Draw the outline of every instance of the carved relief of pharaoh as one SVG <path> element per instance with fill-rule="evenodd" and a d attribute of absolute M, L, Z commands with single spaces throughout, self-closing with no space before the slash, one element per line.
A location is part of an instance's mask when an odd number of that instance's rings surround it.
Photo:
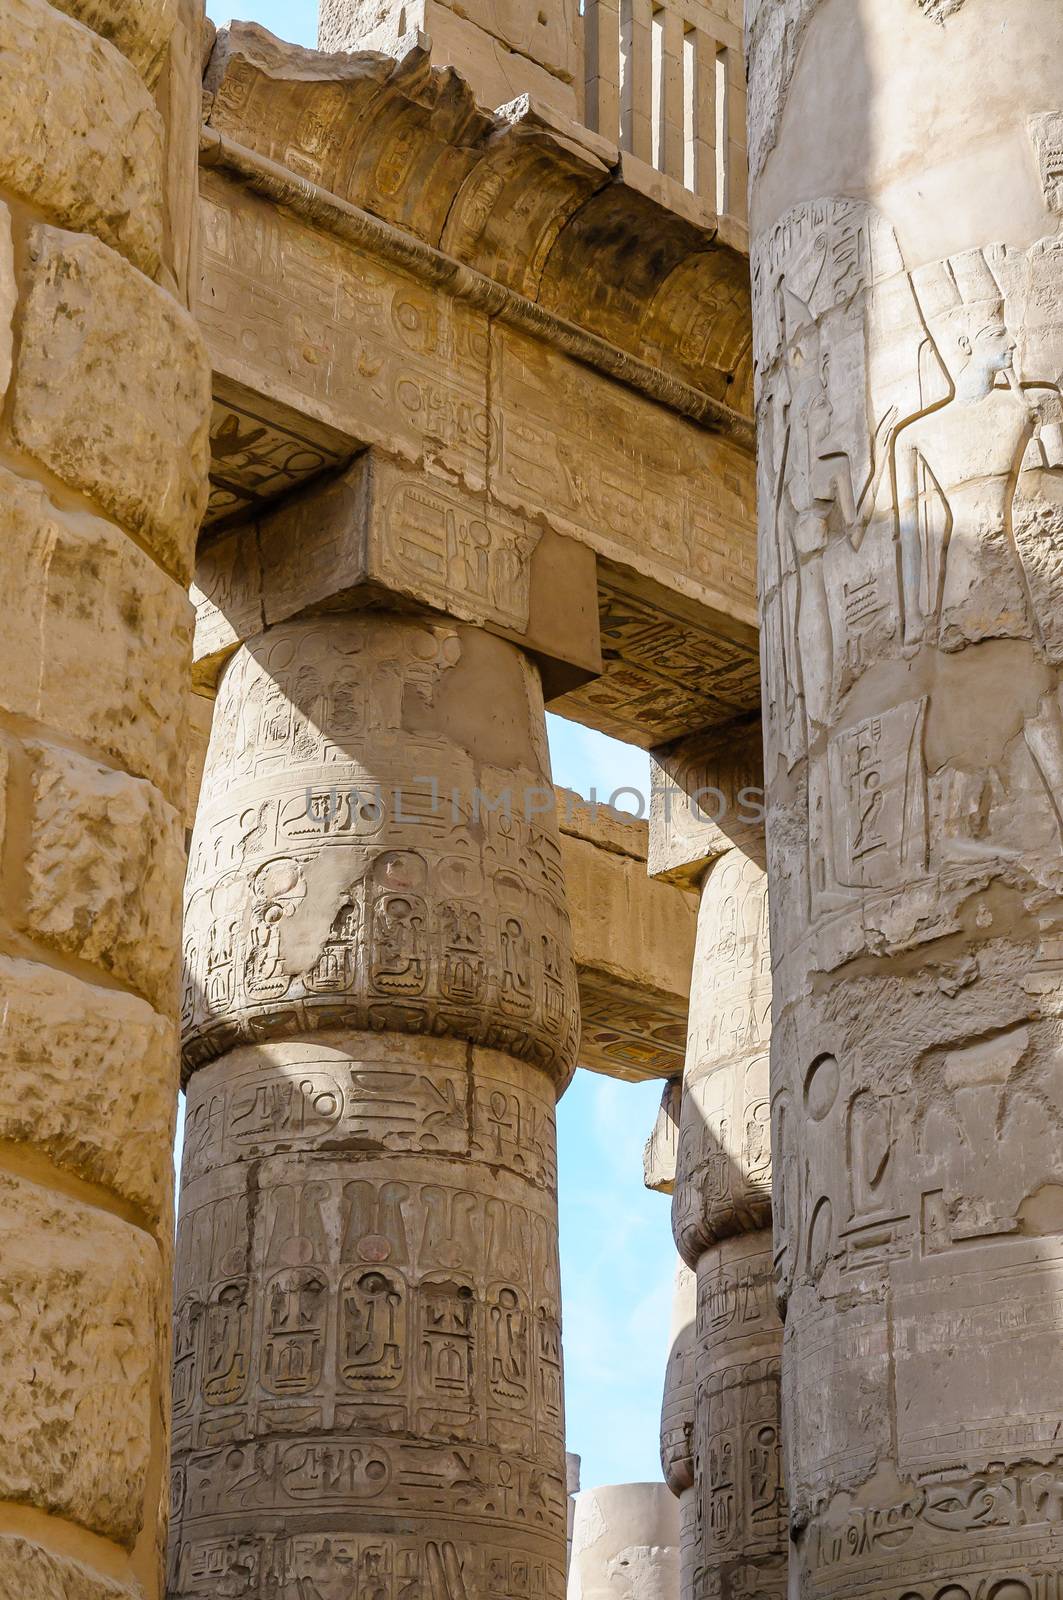
<path fill-rule="evenodd" d="M 1004 292 L 985 253 L 977 250 L 916 272 L 913 280 L 937 356 L 944 368 L 952 395 L 942 404 L 922 411 L 897 436 L 897 496 L 904 593 L 904 644 L 911 649 L 928 639 L 947 650 L 987 637 L 1029 637 L 1031 627 L 1024 572 L 1014 547 L 1011 523 L 1017 479 L 1029 446 L 1036 438 L 1048 468 L 1063 468 L 1063 453 L 1058 394 L 1025 389 L 1015 368 L 1016 340 L 1005 324 Z"/>

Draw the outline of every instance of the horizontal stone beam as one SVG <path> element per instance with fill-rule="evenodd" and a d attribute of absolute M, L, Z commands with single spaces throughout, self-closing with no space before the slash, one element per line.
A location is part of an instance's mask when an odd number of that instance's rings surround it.
<path fill-rule="evenodd" d="M 612 380 L 538 338 L 520 333 L 447 293 L 384 265 L 214 173 L 204 173 L 202 279 L 196 310 L 215 364 L 212 495 L 208 524 L 216 529 L 257 517 L 277 500 L 375 447 L 476 497 L 488 493 L 500 516 L 514 515 L 591 551 L 598 565 L 598 605 L 605 652 L 605 677 L 594 689 L 547 688 L 574 695 L 558 707 L 562 714 L 647 748 L 753 709 L 759 704 L 753 523 L 755 497 L 751 459 L 736 446 Z"/>
<path fill-rule="evenodd" d="M 684 212 L 663 203 L 629 172 L 616 145 L 525 95 L 495 113 L 481 109 L 469 84 L 453 70 L 434 67 L 425 41 L 414 34 L 402 59 L 376 54 L 330 55 L 284 44 L 257 25 L 240 22 L 219 34 L 206 75 L 208 162 L 220 162 L 277 201 L 288 171 L 284 203 L 322 228 L 356 229 L 360 246 L 401 262 L 410 274 L 481 301 L 489 285 L 496 315 L 514 315 L 518 299 L 540 327 L 559 320 L 597 338 L 658 371 L 652 382 L 702 391 L 715 413 L 704 418 L 751 449 L 752 343 L 748 264 L 739 239 L 692 195 Z"/>
<path fill-rule="evenodd" d="M 704 877 L 707 868 L 735 847 L 761 863 L 765 856 L 762 733 L 759 716 L 738 719 L 652 751 L 648 869 L 653 878 L 695 888 Z"/>
<path fill-rule="evenodd" d="M 647 877 L 647 823 L 623 819 L 607 807 L 591 805 L 568 790 L 557 791 L 567 900 L 572 920 L 583 1024 L 580 1065 L 626 1082 L 671 1077 L 682 1072 L 698 899 L 683 889 Z"/>

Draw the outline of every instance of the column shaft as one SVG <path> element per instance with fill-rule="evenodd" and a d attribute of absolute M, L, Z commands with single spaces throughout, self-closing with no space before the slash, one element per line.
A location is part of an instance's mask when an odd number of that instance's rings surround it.
<path fill-rule="evenodd" d="M 1063 1563 L 1063 1390 L 1057 1294 L 1063 1265 L 1061 779 L 1063 768 L 1058 589 L 1063 553 L 1063 246 L 1059 179 L 1063 15 L 1035 0 L 790 0 L 752 5 L 749 15 L 753 258 L 758 375 L 762 621 L 775 1003 L 772 1068 L 778 1273 L 786 1308 L 785 1385 L 796 1594 L 804 1600 L 1057 1600 Z"/>
<path fill-rule="evenodd" d="M 775 1305 L 771 1250 L 768 1058 L 770 1019 L 766 878 L 760 861 L 736 847 L 709 868 L 700 908 L 673 1218 L 677 1246 L 697 1275 L 694 1443 L 695 1511 L 694 1600 L 746 1592 L 782 1597 L 786 1591 L 786 1513 L 779 1417 L 781 1329 Z"/>
<path fill-rule="evenodd" d="M 737 727 L 657 753 L 661 783 L 653 820 L 661 839 L 650 863 L 674 876 L 700 868 L 702 875 L 672 1217 L 676 1245 L 696 1279 L 696 1320 L 692 1345 L 692 1460 L 666 1461 L 666 1474 L 676 1494 L 687 1493 L 684 1467 L 693 1485 L 693 1515 L 683 1517 L 683 1567 L 692 1600 L 752 1594 L 781 1597 L 786 1591 L 786 1514 L 779 1418 L 781 1333 L 772 1282 L 768 1061 L 771 985 L 763 843 L 758 824 L 759 727 Z M 676 1436 L 673 1423 L 662 1442 Z"/>

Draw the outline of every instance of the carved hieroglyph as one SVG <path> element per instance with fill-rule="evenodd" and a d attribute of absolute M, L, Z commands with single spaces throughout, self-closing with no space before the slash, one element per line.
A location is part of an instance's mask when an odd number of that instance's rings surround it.
<path fill-rule="evenodd" d="M 1055 1599 L 1063 1544 L 1063 1373 L 1058 1360 L 1058 1285 L 1063 1262 L 1063 1079 L 1059 1014 L 1063 971 L 1061 595 L 1063 580 L 1063 242 L 1058 231 L 1058 83 L 1063 27 L 1036 5 L 917 6 L 913 0 L 856 1 L 839 29 L 839 8 L 814 7 L 782 114 L 780 140 L 754 192 L 763 648 L 775 1004 L 772 1069 L 776 1263 L 786 1313 L 785 1414 L 796 1592 L 805 1600 Z M 839 57 L 873 63 L 871 101 L 829 108 L 814 129 L 801 113 Z M 986 38 L 1007 39 L 996 71 L 1011 99 L 983 95 Z M 1006 218 L 993 196 L 997 171 L 1011 174 Z M 891 113 L 899 94 L 914 111 L 902 134 Z M 980 185 L 962 176 L 975 149 Z M 931 84 L 950 85 L 931 113 Z"/>
<path fill-rule="evenodd" d="M 759 777 L 759 726 L 741 725 L 658 751 L 649 863 L 661 873 L 684 882 L 700 872 L 702 883 L 672 1212 L 673 1230 L 682 1259 L 696 1278 L 696 1321 L 684 1369 L 682 1343 L 673 1349 L 662 1418 L 662 1464 L 681 1505 L 683 1593 L 697 1600 L 740 1595 L 783 1596 L 786 1588 L 786 1522 L 779 1420 L 781 1335 L 772 1286 L 768 1053 L 771 1025 L 771 980 L 763 842 L 755 819 Z"/>
<path fill-rule="evenodd" d="M 378 1594 L 420 1600 L 558 1600 L 564 1589 L 566 1511 L 553 1105 L 574 1064 L 579 1016 L 538 676 L 514 647 L 470 628 L 364 613 L 281 625 L 239 650 L 223 677 L 192 848 L 186 929 L 185 1050 L 191 1077 L 178 1251 L 175 1351 L 175 1516 L 170 1593 L 178 1600 L 241 1584 L 249 1596 Z"/>

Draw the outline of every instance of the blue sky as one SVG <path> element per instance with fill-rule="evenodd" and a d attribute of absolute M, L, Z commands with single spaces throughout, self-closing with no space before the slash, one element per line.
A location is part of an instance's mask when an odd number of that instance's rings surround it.
<path fill-rule="evenodd" d="M 235 11 L 229 6 L 217 4 L 217 0 L 208 0 L 207 13 L 219 27 L 232 17 L 259 22 L 279 37 L 290 42 L 312 47 L 316 46 L 317 16 L 317 0 L 247 0 L 242 9 L 238 5 Z"/>
<path fill-rule="evenodd" d="M 559 1186 L 569 1448 L 583 1456 L 583 1486 L 659 1479 L 658 1426 L 675 1264 L 667 1199 L 643 1189 L 641 1152 L 658 1108 L 660 1085 L 628 1085 L 581 1070 L 558 1108 Z M 548 720 L 555 783 L 587 795 L 593 787 L 602 801 L 626 784 L 648 793 L 648 762 L 643 752 L 552 716 Z M 317 0 L 249 0 L 237 15 L 257 21 L 283 39 L 312 47 L 316 44 Z M 207 6 L 212 19 L 221 26 L 233 13 L 215 3 Z"/>

